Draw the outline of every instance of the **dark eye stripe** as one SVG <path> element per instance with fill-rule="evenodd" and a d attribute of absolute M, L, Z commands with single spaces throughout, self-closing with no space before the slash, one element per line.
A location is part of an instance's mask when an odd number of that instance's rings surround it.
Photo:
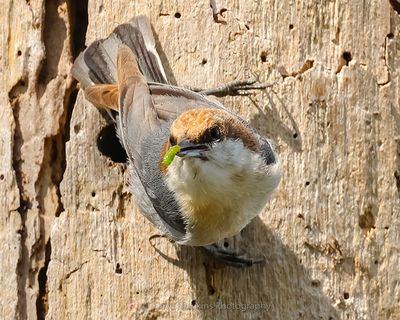
<path fill-rule="evenodd" d="M 170 134 L 169 141 L 170 145 L 173 146 L 176 144 L 175 138 L 171 135 Z"/>

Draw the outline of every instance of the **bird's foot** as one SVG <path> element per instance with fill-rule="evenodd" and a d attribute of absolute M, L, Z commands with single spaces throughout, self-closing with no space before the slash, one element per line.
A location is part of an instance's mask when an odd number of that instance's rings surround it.
<path fill-rule="evenodd" d="M 265 89 L 273 86 L 273 84 L 267 84 L 259 83 L 257 79 L 248 79 L 246 80 L 235 80 L 214 88 L 208 89 L 204 89 L 192 87 L 187 88 L 193 91 L 198 92 L 204 95 L 213 95 L 217 97 L 232 96 L 247 96 L 251 94 L 250 90 L 265 90 Z"/>
<path fill-rule="evenodd" d="M 234 251 L 227 249 L 223 246 L 216 243 L 209 245 L 201 247 L 207 252 L 214 256 L 218 260 L 227 265 L 238 268 L 250 267 L 256 264 L 263 263 L 265 259 L 261 258 L 251 258 L 247 257 L 245 253 L 238 253 Z"/>

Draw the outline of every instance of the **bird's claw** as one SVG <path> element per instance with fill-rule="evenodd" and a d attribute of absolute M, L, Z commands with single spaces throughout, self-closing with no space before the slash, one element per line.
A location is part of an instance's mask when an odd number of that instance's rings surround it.
<path fill-rule="evenodd" d="M 246 96 L 250 95 L 252 90 L 265 90 L 265 89 L 273 86 L 273 84 L 267 84 L 259 83 L 257 79 L 248 79 L 246 80 L 236 80 L 214 88 L 208 89 L 204 89 L 189 87 L 188 88 L 193 91 L 198 92 L 204 95 L 213 95 L 218 97 L 231 96 Z"/>
<path fill-rule="evenodd" d="M 207 252 L 214 256 L 218 260 L 222 262 L 227 265 L 238 268 L 250 267 L 256 264 L 263 263 L 265 259 L 261 258 L 249 258 L 244 254 L 239 254 L 233 251 L 220 248 L 220 247 L 215 244 L 214 244 L 201 247 Z"/>

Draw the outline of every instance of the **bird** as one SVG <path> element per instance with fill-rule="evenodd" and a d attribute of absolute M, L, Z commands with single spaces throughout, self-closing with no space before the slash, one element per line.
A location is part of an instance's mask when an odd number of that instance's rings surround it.
<path fill-rule="evenodd" d="M 254 265 L 258 260 L 240 256 L 217 245 L 222 240 L 236 235 L 260 213 L 280 183 L 282 172 L 281 163 L 273 142 L 260 134 L 249 123 L 217 101 L 204 94 L 170 84 L 157 50 L 149 19 L 141 14 L 126 23 L 117 26 L 107 38 L 94 41 L 76 59 L 72 68 L 72 76 L 78 80 L 87 100 L 95 106 L 113 112 L 118 136 L 127 154 L 130 190 L 141 213 L 167 237 L 179 244 L 204 248 L 229 265 L 240 267 Z"/>

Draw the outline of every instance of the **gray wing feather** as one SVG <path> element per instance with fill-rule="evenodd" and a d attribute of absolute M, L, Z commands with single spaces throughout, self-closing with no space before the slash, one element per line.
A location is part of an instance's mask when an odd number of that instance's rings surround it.
<path fill-rule="evenodd" d="M 104 56 L 104 59 L 107 66 L 107 70 L 111 80 L 113 81 L 109 83 L 115 83 L 117 80 L 117 67 L 116 63 L 117 59 L 118 49 L 123 43 L 113 32 L 106 40 L 102 40 L 101 46 L 102 56 Z"/>
<path fill-rule="evenodd" d="M 179 212 L 179 208 L 172 212 L 167 212 L 163 209 L 161 210 L 154 202 L 155 194 L 150 190 L 146 190 L 144 186 L 143 179 L 139 177 L 136 171 L 132 171 L 129 181 L 134 195 L 136 204 L 138 205 L 142 213 L 162 232 L 170 236 L 174 241 L 181 241 L 185 239 L 186 233 L 185 223 L 178 212 Z"/>
<path fill-rule="evenodd" d="M 257 134 L 259 140 L 261 155 L 266 165 L 270 165 L 275 163 L 277 162 L 277 158 L 275 153 L 274 150 L 275 149 L 273 143 L 269 140 Z"/>
<path fill-rule="evenodd" d="M 127 45 L 134 52 L 138 59 L 139 67 L 148 82 L 168 83 L 161 61 L 155 47 L 155 41 L 148 18 L 144 16 L 138 16 L 128 23 L 119 25 L 106 39 L 98 40 L 94 41 L 85 51 L 81 53 L 75 61 L 71 71 L 73 76 L 81 83 L 82 89 L 91 85 L 103 83 L 109 84 L 116 83 L 116 59 L 119 47 L 123 44 Z"/>
<path fill-rule="evenodd" d="M 140 69 L 147 81 L 151 81 L 161 83 L 168 83 L 161 61 L 155 47 L 155 41 L 150 24 L 147 18 L 143 16 L 138 16 L 130 21 L 130 23 L 120 25 L 113 31 L 113 35 L 119 39 L 133 51 L 137 57 Z"/>
<path fill-rule="evenodd" d="M 149 20 L 147 17 L 141 15 L 131 20 L 130 24 L 140 31 L 143 41 L 140 46 L 134 45 L 133 44 L 133 48 L 141 48 L 145 47 L 147 49 L 145 51 L 141 50 L 144 54 L 143 64 L 139 61 L 140 67 L 146 78 L 148 82 L 166 83 L 167 85 L 168 82 L 162 62 L 156 49 L 156 45 L 154 36 L 151 27 Z"/>
<path fill-rule="evenodd" d="M 112 61 L 111 59 L 112 53 L 105 49 L 113 44 L 117 46 L 118 42 L 115 41 L 114 37 L 104 40 L 98 40 L 91 44 L 84 52 L 83 58 L 85 63 L 90 68 L 89 76 L 92 81 L 97 84 L 99 83 L 108 84 L 116 82 L 116 70 L 115 61 L 117 60 Z"/>
<path fill-rule="evenodd" d="M 132 189 L 138 204 L 145 215 L 163 231 L 168 233 L 172 238 L 178 241 L 184 239 L 186 232 L 185 222 L 182 217 L 179 207 L 173 194 L 167 186 L 159 168 L 161 149 L 169 134 L 169 124 L 165 123 L 162 125 L 157 117 L 147 85 L 140 82 L 134 86 L 130 85 L 123 86 L 127 89 L 126 93 L 121 91 L 121 109 L 119 119 L 119 124 L 122 128 L 122 141 L 129 157 L 131 163 L 130 167 L 135 168 L 131 174 L 131 181 Z"/>
<path fill-rule="evenodd" d="M 89 73 L 91 72 L 89 67 L 84 61 L 84 57 L 83 59 L 84 52 L 81 52 L 75 61 L 72 67 L 71 72 L 74 78 L 78 80 L 79 81 L 82 88 L 86 88 L 87 87 L 95 84 L 91 78 L 90 79 Z"/>
<path fill-rule="evenodd" d="M 150 92 L 153 98 L 155 107 L 158 115 L 161 120 L 169 121 L 176 118 L 180 114 L 188 110 L 196 108 L 217 108 L 226 110 L 223 105 L 215 101 L 209 99 L 205 96 L 195 92 L 179 87 L 155 83 L 149 83 Z"/>
<path fill-rule="evenodd" d="M 161 124 L 158 118 L 147 84 L 140 82 L 133 85 L 125 84 L 120 93 L 120 114 L 119 118 L 121 127 L 122 141 L 127 152 L 138 171 L 142 169 L 142 158 L 140 150 L 145 138 L 151 137 L 153 133 Z"/>
<path fill-rule="evenodd" d="M 170 123 L 164 123 L 159 129 L 154 132 L 152 136 L 147 138 L 142 145 L 141 152 L 143 155 L 142 169 L 140 173 L 143 185 L 148 188 L 147 193 L 153 205 L 154 209 L 158 212 L 158 216 L 163 220 L 164 224 L 168 229 L 169 233 L 173 235 L 176 239 L 182 241 L 186 233 L 186 224 L 180 212 L 179 206 L 175 199 L 174 195 L 169 189 L 165 182 L 165 179 L 159 168 L 161 150 L 167 138 L 168 140 Z"/>
<path fill-rule="evenodd" d="M 186 232 L 185 223 L 180 212 L 180 209 L 173 194 L 166 185 L 163 177 L 159 168 L 161 149 L 169 133 L 169 125 L 162 124 L 157 115 L 146 79 L 139 71 L 134 55 L 126 47 L 121 49 L 118 59 L 122 59 L 118 63 L 124 63 L 125 69 L 119 69 L 119 104 L 120 108 L 119 117 L 120 134 L 131 164 L 132 171 L 133 186 L 132 190 L 142 210 L 147 209 L 143 213 L 163 231 L 167 230 L 169 235 L 178 241 L 184 239 Z M 151 201 L 152 207 L 148 206 Z"/>

